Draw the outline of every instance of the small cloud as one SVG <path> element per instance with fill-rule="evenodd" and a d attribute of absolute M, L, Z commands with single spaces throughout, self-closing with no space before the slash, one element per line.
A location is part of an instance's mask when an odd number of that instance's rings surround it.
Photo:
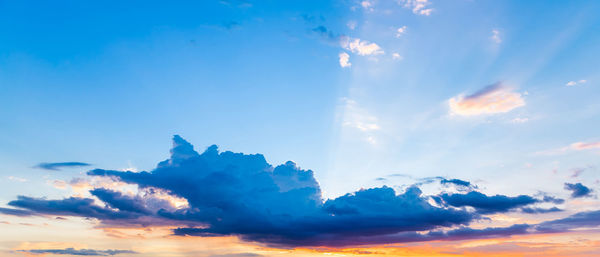
<path fill-rule="evenodd" d="M 342 68 L 350 67 L 351 65 L 350 60 L 349 62 L 350 55 L 344 52 L 341 52 L 339 55 L 339 63 Z"/>
<path fill-rule="evenodd" d="M 27 182 L 27 179 L 19 177 L 11 176 L 9 176 L 8 179 L 12 181 L 23 182 Z"/>
<path fill-rule="evenodd" d="M 528 118 L 524 118 L 518 117 L 513 119 L 512 118 L 511 123 L 515 123 L 517 124 L 521 123 L 525 123 L 529 121 L 529 119 Z"/>
<path fill-rule="evenodd" d="M 565 189 L 571 191 L 571 197 L 573 198 L 577 198 L 590 196 L 592 190 L 581 183 L 574 183 L 576 184 L 569 183 L 565 183 L 564 186 Z"/>
<path fill-rule="evenodd" d="M 351 21 L 347 22 L 346 26 L 351 30 L 354 30 L 357 26 L 357 22 L 355 21 Z"/>
<path fill-rule="evenodd" d="M 578 151 L 589 150 L 600 149 L 600 141 L 594 141 L 590 142 L 576 142 L 564 147 L 556 149 L 541 151 L 536 153 L 536 154 L 543 155 L 553 155 L 562 154 L 566 153 L 570 151 Z"/>
<path fill-rule="evenodd" d="M 451 113 L 456 115 L 469 116 L 488 114 L 506 113 L 514 109 L 525 105 L 525 102 L 520 93 L 511 91 L 512 89 L 503 85 L 503 84 L 499 82 L 486 87 L 479 91 L 471 95 L 465 96 L 461 94 L 452 98 L 448 101 Z"/>
<path fill-rule="evenodd" d="M 60 180 L 55 180 L 51 182 L 51 185 L 56 188 L 59 189 L 63 190 L 67 188 L 68 184 L 67 182 Z"/>
<path fill-rule="evenodd" d="M 398 0 L 398 4 L 402 5 L 404 8 L 411 9 L 414 14 L 428 16 L 432 13 L 433 9 L 431 8 L 427 8 L 427 7 L 432 4 L 427 0 Z"/>
<path fill-rule="evenodd" d="M 373 6 L 373 2 L 365 0 L 361 2 L 361 5 L 365 10 L 372 11 L 374 10 Z"/>
<path fill-rule="evenodd" d="M 490 38 L 494 43 L 499 44 L 503 41 L 502 40 L 500 36 L 500 31 L 496 29 L 493 29 L 492 32 L 492 36 Z"/>
<path fill-rule="evenodd" d="M 376 55 L 383 54 L 384 52 L 379 45 L 363 40 L 356 38 L 343 37 L 341 41 L 341 46 L 345 49 L 362 56 L 371 55 Z"/>
<path fill-rule="evenodd" d="M 403 58 L 400 54 L 395 52 L 395 53 L 392 54 L 392 59 L 395 60 L 402 60 Z"/>
<path fill-rule="evenodd" d="M 399 28 L 396 31 L 396 38 L 399 38 L 406 33 L 407 27 L 408 26 L 403 26 Z"/>
<path fill-rule="evenodd" d="M 59 170 L 62 168 L 68 168 L 81 167 L 90 166 L 90 164 L 81 162 L 57 162 L 55 163 L 41 163 L 35 166 L 35 168 L 37 168 L 49 170 Z"/>
<path fill-rule="evenodd" d="M 583 84 L 587 83 L 587 80 L 583 79 L 582 80 L 574 81 L 570 81 L 567 83 L 566 84 L 567 87 L 570 87 Z"/>
<path fill-rule="evenodd" d="M 595 149 L 599 149 L 600 147 L 600 141 L 596 141 L 598 142 L 577 142 L 570 145 L 570 148 L 576 150 L 582 150 Z"/>

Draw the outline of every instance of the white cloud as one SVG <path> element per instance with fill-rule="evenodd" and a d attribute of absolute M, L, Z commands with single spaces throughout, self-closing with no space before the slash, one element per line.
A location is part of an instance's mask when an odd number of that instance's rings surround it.
<path fill-rule="evenodd" d="M 502 40 L 500 36 L 500 31 L 496 29 L 493 29 L 492 32 L 492 36 L 490 37 L 493 42 L 497 44 L 499 44 L 503 41 Z"/>
<path fill-rule="evenodd" d="M 25 182 L 27 181 L 27 179 L 19 177 L 11 176 L 9 176 L 8 179 L 12 181 Z"/>
<path fill-rule="evenodd" d="M 451 113 L 456 115 L 469 116 L 487 114 L 492 114 L 505 113 L 517 108 L 525 105 L 525 102 L 520 93 L 514 92 L 509 88 L 504 86 L 500 83 L 496 83 L 485 88 L 471 95 L 467 96 L 462 94 L 452 98 L 448 101 Z"/>
<path fill-rule="evenodd" d="M 345 53 L 346 52 L 341 52 L 339 55 L 339 62 L 340 66 L 344 68 L 346 67 L 350 67 L 351 65 L 350 61 L 349 63 L 349 58 L 350 58 L 349 54 Z"/>
<path fill-rule="evenodd" d="M 369 11 L 373 11 L 374 10 L 373 6 L 373 2 L 365 0 L 361 2 L 361 6 L 365 9 Z"/>
<path fill-rule="evenodd" d="M 384 53 L 383 49 L 375 43 L 373 43 L 355 38 L 345 37 L 341 39 L 341 46 L 345 49 L 362 56 L 369 55 L 378 55 Z"/>
<path fill-rule="evenodd" d="M 395 60 L 402 60 L 403 58 L 400 54 L 395 52 L 395 53 L 392 54 L 392 58 Z"/>
<path fill-rule="evenodd" d="M 403 26 L 399 28 L 396 31 L 396 38 L 399 38 L 406 33 L 406 31 L 407 27 L 405 26 Z"/>
<path fill-rule="evenodd" d="M 432 3 L 428 1 L 430 0 L 399 0 L 397 4 L 403 5 L 404 9 L 405 8 L 411 9 L 414 14 L 428 16 L 432 13 L 433 9 L 431 8 L 426 8 Z"/>
<path fill-rule="evenodd" d="M 587 83 L 587 80 L 583 79 L 582 80 L 574 81 L 568 81 L 570 82 L 566 83 L 566 86 L 570 87 L 578 85 Z"/>
<path fill-rule="evenodd" d="M 511 123 L 525 123 L 529 121 L 529 119 L 525 117 L 525 118 L 518 117 L 513 119 L 512 118 Z"/>

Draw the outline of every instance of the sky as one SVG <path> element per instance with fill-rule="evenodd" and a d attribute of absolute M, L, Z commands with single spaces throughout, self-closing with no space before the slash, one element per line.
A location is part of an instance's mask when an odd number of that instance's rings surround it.
<path fill-rule="evenodd" d="M 289 1 L 222 0 L 218 1 L 0 1 L 0 256 L 162 256 L 171 257 L 355 256 L 600 256 L 600 133 L 600 1 L 369 0 Z"/>

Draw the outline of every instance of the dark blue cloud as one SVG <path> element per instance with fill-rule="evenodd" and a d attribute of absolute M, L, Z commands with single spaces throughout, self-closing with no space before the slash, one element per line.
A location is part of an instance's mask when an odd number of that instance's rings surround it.
<path fill-rule="evenodd" d="M 36 215 L 36 213 L 32 211 L 28 210 L 17 209 L 5 208 L 0 207 L 0 213 L 9 215 L 18 216 L 29 216 Z"/>
<path fill-rule="evenodd" d="M 81 162 L 57 162 L 55 163 L 41 163 L 35 166 L 37 168 L 49 170 L 59 170 L 62 168 L 82 167 L 90 166 L 90 164 Z"/>
<path fill-rule="evenodd" d="M 469 188 L 474 186 L 470 183 L 470 182 L 458 179 L 448 179 L 444 178 L 440 180 L 441 185 L 442 184 L 453 184 L 458 186 L 467 187 Z"/>
<path fill-rule="evenodd" d="M 488 196 L 482 193 L 476 191 L 472 191 L 465 194 L 444 194 L 440 195 L 441 200 L 448 205 L 456 207 L 462 207 L 469 206 L 475 208 L 480 213 L 485 214 L 489 214 L 501 212 L 505 212 L 521 207 L 539 202 L 539 200 L 527 195 L 520 195 L 515 197 L 511 197 L 503 195 Z"/>
<path fill-rule="evenodd" d="M 95 205 L 93 199 L 86 198 L 72 197 L 60 200 L 49 200 L 41 198 L 35 198 L 24 196 L 18 196 L 17 200 L 10 201 L 8 205 L 26 210 L 37 214 L 56 215 L 81 216 L 95 218 L 102 220 L 123 219 L 129 219 L 140 215 L 125 211 L 117 211 L 107 208 Z"/>
<path fill-rule="evenodd" d="M 35 254 L 46 254 L 65 255 L 88 256 L 112 256 L 120 254 L 134 254 L 138 253 L 133 251 L 127 250 L 103 250 L 85 249 L 81 249 L 67 248 L 65 249 L 38 249 L 22 250 L 18 250 L 18 252 L 21 252 Z"/>
<path fill-rule="evenodd" d="M 574 183 L 576 184 L 569 183 L 565 183 L 564 185 L 565 189 L 571 191 L 571 197 L 576 198 L 590 196 L 592 190 L 581 183 Z"/>
<path fill-rule="evenodd" d="M 523 213 L 534 214 L 547 213 L 554 212 L 558 212 L 563 211 L 563 210 L 556 207 L 547 208 L 531 207 L 523 207 L 525 208 L 521 208 L 521 210 Z"/>
<path fill-rule="evenodd" d="M 591 228 L 600 226 L 600 209 L 595 211 L 590 211 L 577 213 L 565 218 L 561 219 L 543 222 L 535 226 L 538 232 L 559 232 L 568 231 L 573 229 L 584 228 Z"/>
<path fill-rule="evenodd" d="M 160 225 L 179 226 L 173 233 L 177 235 L 202 236 L 237 236 L 244 240 L 260 242 L 281 247 L 310 246 L 335 246 L 459 239 L 488 237 L 527 233 L 528 225 L 518 225 L 502 228 L 471 229 L 467 227 L 471 222 L 482 218 L 482 214 L 502 212 L 520 208 L 525 212 L 538 213 L 555 210 L 525 207 L 531 204 L 547 201 L 524 195 L 513 197 L 500 195 L 490 196 L 474 191 L 464 194 L 444 194 L 432 197 L 437 200 L 437 205 L 430 203 L 431 197 L 423 195 L 418 186 L 412 186 L 400 193 L 389 187 L 364 189 L 333 199 L 325 200 L 311 170 L 303 170 L 291 161 L 273 168 L 262 155 L 227 152 L 219 152 L 216 146 L 210 146 L 201 154 L 195 151 L 192 145 L 178 136 L 174 136 L 170 159 L 161 162 L 151 171 L 135 172 L 97 169 L 87 172 L 92 176 L 104 176 L 136 185 L 146 193 L 142 195 L 130 195 L 104 188 L 97 188 L 89 192 L 106 206 L 94 204 L 94 199 L 73 197 L 60 200 L 51 200 L 21 196 L 7 204 L 18 209 L 0 209 L 4 213 L 16 215 L 46 215 L 77 216 L 95 218 L 105 224 L 124 226 L 145 226 Z M 168 203 L 153 196 L 155 190 L 188 200 L 189 206 L 177 209 Z M 476 187 L 467 181 L 437 177 L 432 180 L 472 188 Z M 469 209 L 464 206 L 472 206 L 476 211 Z"/>

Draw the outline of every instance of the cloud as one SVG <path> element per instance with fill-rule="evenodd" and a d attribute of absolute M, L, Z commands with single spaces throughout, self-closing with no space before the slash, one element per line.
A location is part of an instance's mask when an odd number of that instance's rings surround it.
<path fill-rule="evenodd" d="M 71 197 L 59 200 L 21 196 L 7 204 L 15 209 L 1 208 L 2 213 L 20 216 L 36 215 L 59 216 L 77 216 L 97 219 L 105 226 L 135 227 L 140 226 L 162 226 L 179 227 L 173 230 L 174 235 L 201 236 L 236 236 L 243 240 L 259 242 L 276 247 L 319 246 L 339 246 L 443 240 L 459 240 L 471 238 L 485 238 L 527 233 L 536 225 L 520 224 L 507 227 L 469 228 L 468 225 L 483 218 L 482 214 L 501 212 L 522 208 L 523 212 L 540 213 L 556 210 L 535 208 L 527 209 L 529 204 L 557 200 L 551 197 L 540 200 L 526 195 L 512 197 L 501 195 L 490 196 L 474 191 L 464 194 L 443 194 L 435 197 L 437 205 L 415 185 L 400 192 L 386 186 L 361 190 L 332 199 L 323 199 L 320 187 L 312 171 L 302 169 L 292 162 L 272 167 L 261 154 L 246 154 L 220 151 L 213 145 L 200 154 L 194 150 L 193 146 L 179 136 L 174 136 L 170 158 L 158 163 L 154 170 L 139 172 L 96 169 L 89 171 L 88 175 L 96 177 L 107 177 L 138 187 L 145 194 L 129 194 L 106 188 L 95 188 L 89 191 L 94 198 Z M 43 250 L 26 250 L 30 253 L 81 254 L 92 254 L 94 250 L 76 250 L 70 248 L 47 252 Z M 156 195 L 157 191 L 169 193 L 171 197 L 185 199 L 189 204 L 178 208 Z M 446 183 L 475 187 L 467 181 L 434 177 L 432 181 L 442 180 Z M 118 253 L 108 251 L 95 251 L 100 254 Z"/>
<path fill-rule="evenodd" d="M 525 105 L 525 102 L 520 93 L 514 92 L 509 88 L 499 82 L 488 86 L 477 92 L 471 95 L 465 96 L 461 94 L 449 100 L 449 106 L 452 114 L 467 116 L 504 113 L 508 112 L 514 109 Z"/>
<path fill-rule="evenodd" d="M 539 200 L 527 195 L 520 195 L 515 197 L 511 197 L 503 195 L 488 196 L 482 193 L 476 191 L 472 191 L 465 194 L 444 194 L 440 195 L 441 200 L 446 204 L 456 207 L 460 207 L 469 206 L 475 208 L 480 213 L 485 214 L 489 214 L 501 212 L 507 212 L 516 208 L 521 207 L 539 202 Z"/>
<path fill-rule="evenodd" d="M 12 181 L 23 182 L 27 182 L 28 180 L 24 178 L 12 176 L 9 176 L 8 179 Z"/>
<path fill-rule="evenodd" d="M 570 230 L 575 229 L 600 226 L 600 209 L 595 211 L 580 212 L 572 215 L 566 218 L 543 222 L 535 226 L 538 232 L 561 232 Z"/>
<path fill-rule="evenodd" d="M 403 26 L 399 28 L 396 31 L 396 38 L 399 38 L 406 33 L 407 27 L 408 26 Z"/>
<path fill-rule="evenodd" d="M 570 87 L 583 84 L 587 83 L 587 80 L 583 79 L 582 80 L 574 81 L 570 81 L 565 84 L 567 85 L 565 86 Z"/>
<path fill-rule="evenodd" d="M 341 52 L 339 55 L 339 62 L 340 66 L 344 68 L 346 67 L 350 67 L 351 65 L 350 60 L 349 62 L 350 55 L 344 52 Z"/>
<path fill-rule="evenodd" d="M 356 29 L 357 25 L 358 25 L 356 21 L 350 20 L 352 21 L 348 21 L 346 25 L 350 30 L 352 30 Z"/>
<path fill-rule="evenodd" d="M 571 197 L 575 198 L 586 197 L 591 195 L 592 190 L 581 183 L 565 183 L 564 186 L 565 189 L 571 191 Z"/>
<path fill-rule="evenodd" d="M 379 55 L 384 53 L 383 49 L 378 45 L 376 43 L 372 43 L 367 41 L 356 38 L 352 38 L 344 36 L 340 40 L 341 47 L 347 50 L 362 56 L 373 55 Z"/>
<path fill-rule="evenodd" d="M 68 248 L 64 249 L 38 249 L 18 250 L 16 251 L 25 253 L 36 254 L 44 254 L 65 255 L 88 256 L 112 256 L 120 254 L 134 254 L 138 253 L 133 251 L 127 250 L 103 250 L 85 249 L 81 249 Z"/>
<path fill-rule="evenodd" d="M 401 60 L 404 58 L 398 53 L 393 53 L 392 56 L 393 59 L 396 60 Z"/>
<path fill-rule="evenodd" d="M 427 8 L 427 7 L 432 4 L 427 0 L 399 0 L 398 3 L 402 5 L 403 5 L 404 8 L 411 9 L 414 14 L 428 16 L 433 12 L 433 8 Z"/>
<path fill-rule="evenodd" d="M 573 150 L 581 150 L 596 149 L 600 149 L 600 141 L 596 141 L 598 142 L 577 142 L 570 145 L 569 148 Z"/>
<path fill-rule="evenodd" d="M 373 6 L 373 2 L 366 0 L 365 0 L 360 3 L 360 4 L 365 10 L 372 11 L 374 10 Z"/>
<path fill-rule="evenodd" d="M 62 168 L 68 168 L 83 167 L 90 166 L 90 164 L 81 162 L 59 162 L 55 163 L 41 163 L 35 166 L 37 168 L 49 170 L 59 170 Z"/>
<path fill-rule="evenodd" d="M 224 254 L 212 255 L 209 257 L 260 257 L 264 256 L 259 254 L 253 253 L 234 253 L 230 254 Z"/>
<path fill-rule="evenodd" d="M 453 184 L 458 186 L 467 187 L 469 188 L 474 186 L 470 183 L 470 182 L 458 179 L 448 179 L 444 178 L 440 180 L 441 185 L 442 184 Z"/>
<path fill-rule="evenodd" d="M 547 208 L 529 207 L 520 208 L 523 213 L 533 214 L 548 213 L 555 212 L 559 212 L 563 211 L 563 210 L 556 207 Z"/>
<path fill-rule="evenodd" d="M 0 213 L 8 215 L 19 216 L 31 216 L 36 214 L 37 213 L 28 210 L 14 209 L 0 207 Z"/>
<path fill-rule="evenodd" d="M 490 32 L 492 32 L 492 36 L 490 38 L 494 43 L 499 44 L 503 41 L 502 40 L 500 36 L 500 31 L 496 29 L 494 29 Z"/>
<path fill-rule="evenodd" d="M 581 142 L 576 142 L 569 145 L 561 148 L 542 151 L 536 152 L 536 154 L 543 155 L 554 155 L 563 154 L 572 151 L 580 151 L 589 150 L 600 149 L 600 141 L 593 141 L 587 142 L 579 141 Z"/>

